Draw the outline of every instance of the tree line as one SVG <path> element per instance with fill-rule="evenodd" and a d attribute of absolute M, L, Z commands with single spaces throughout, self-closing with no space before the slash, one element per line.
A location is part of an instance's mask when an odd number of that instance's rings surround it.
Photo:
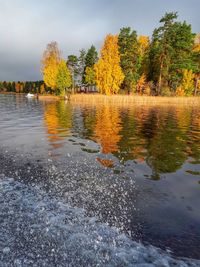
<path fill-rule="evenodd" d="M 160 20 L 160 26 L 153 31 L 151 38 L 148 36 L 138 36 L 136 31 L 128 27 L 121 28 L 117 35 L 108 34 L 105 39 L 99 55 L 93 44 L 87 51 L 83 49 L 79 51 L 79 55 L 69 55 L 66 61 L 63 59 L 60 51 L 57 42 L 52 42 L 48 44 L 41 61 L 42 65 L 43 82 L 37 88 L 43 87 L 39 92 L 44 92 L 48 91 L 58 95 L 63 95 L 77 91 L 77 88 L 94 86 L 100 93 L 108 95 L 120 93 L 144 95 L 187 96 L 200 94 L 200 34 L 194 34 L 190 24 L 178 21 L 178 17 L 177 12 L 171 12 L 165 14 Z"/>
<path fill-rule="evenodd" d="M 25 93 L 29 93 L 30 92 L 35 94 L 38 93 L 42 94 L 48 91 L 50 89 L 45 85 L 44 81 L 40 80 L 42 81 L 27 81 L 23 82 L 19 81 L 15 82 L 16 81 L 9 82 L 11 81 L 6 81 L 0 82 L 0 91 L 7 92 Z"/>

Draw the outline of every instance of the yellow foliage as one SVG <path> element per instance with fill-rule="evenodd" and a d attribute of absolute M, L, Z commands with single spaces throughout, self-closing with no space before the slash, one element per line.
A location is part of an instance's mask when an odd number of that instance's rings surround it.
<path fill-rule="evenodd" d="M 176 96 L 185 96 L 185 93 L 181 86 L 178 86 L 176 90 Z"/>
<path fill-rule="evenodd" d="M 193 52 L 200 52 L 200 33 L 196 35 L 193 48 Z"/>
<path fill-rule="evenodd" d="M 22 93 L 24 88 L 24 86 L 22 82 L 20 85 L 20 93 Z"/>
<path fill-rule="evenodd" d="M 194 82 L 195 74 L 191 71 L 193 70 L 189 70 L 185 69 L 183 71 L 183 77 L 182 79 L 181 86 L 185 93 L 185 95 L 191 95 L 194 89 Z"/>
<path fill-rule="evenodd" d="M 146 83 L 144 86 L 143 94 L 149 96 L 151 93 L 151 88 L 149 84 L 150 83 Z"/>
<path fill-rule="evenodd" d="M 15 89 L 16 93 L 19 93 L 20 91 L 20 83 L 16 82 L 18 83 L 15 83 Z"/>
<path fill-rule="evenodd" d="M 54 148 L 58 148 L 63 146 L 65 144 L 61 141 L 70 133 L 70 129 L 72 125 L 71 118 L 71 109 L 66 105 L 64 101 L 61 101 L 56 104 L 54 103 L 50 103 L 44 106 L 44 120 L 48 137 L 49 142 L 52 147 Z"/>
<path fill-rule="evenodd" d="M 146 36 L 141 35 L 141 37 L 140 35 L 138 39 L 139 49 L 139 53 L 142 57 L 149 46 L 150 43 L 149 38 L 150 37 Z"/>
<path fill-rule="evenodd" d="M 200 90 L 200 79 L 198 79 L 197 84 L 197 89 Z"/>
<path fill-rule="evenodd" d="M 104 44 L 101 50 L 101 56 L 99 60 L 94 66 L 96 82 L 97 86 L 99 89 L 101 93 L 105 93 L 107 95 L 113 94 L 118 92 L 122 83 L 124 79 L 124 75 L 120 66 L 120 57 L 118 49 L 118 36 L 116 36 L 110 34 L 106 36 Z"/>
<path fill-rule="evenodd" d="M 70 71 L 67 66 L 65 61 L 64 60 L 60 60 L 60 62 L 58 66 L 58 69 L 56 79 L 56 88 L 59 89 L 59 94 L 61 95 L 65 95 L 65 89 L 70 87 L 72 84 L 72 79 Z"/>
<path fill-rule="evenodd" d="M 146 81 L 146 77 L 145 74 L 142 74 L 137 83 L 137 93 L 141 95 L 142 95 L 145 85 Z"/>
<path fill-rule="evenodd" d="M 40 92 L 42 95 L 45 91 L 45 89 L 44 84 L 41 84 L 40 87 Z"/>
<path fill-rule="evenodd" d="M 55 42 L 53 42 L 49 44 L 48 43 L 47 48 L 43 55 L 42 64 L 43 79 L 46 85 L 52 89 L 56 89 L 56 82 L 58 71 L 58 67 L 61 60 L 60 56 L 60 52 L 59 52 L 57 43 Z"/>
<path fill-rule="evenodd" d="M 85 79 L 86 83 L 90 85 L 94 85 L 95 83 L 95 73 L 93 67 L 86 67 L 85 74 Z"/>

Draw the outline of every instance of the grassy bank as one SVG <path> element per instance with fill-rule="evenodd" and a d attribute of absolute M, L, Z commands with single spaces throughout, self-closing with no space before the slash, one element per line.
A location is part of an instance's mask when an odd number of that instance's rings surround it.
<path fill-rule="evenodd" d="M 160 104 L 158 105 L 164 104 L 168 104 L 166 105 L 173 104 L 177 104 L 182 105 L 180 104 L 189 105 L 200 105 L 200 97 L 171 97 L 151 96 L 146 96 L 126 95 L 115 95 L 109 96 L 98 94 L 73 94 L 70 99 L 73 102 L 78 103 L 99 104 L 97 103 L 108 104 L 135 104 L 154 104 L 152 105 Z"/>
<path fill-rule="evenodd" d="M 170 105 L 178 105 L 193 105 L 197 106 L 198 104 L 200 107 L 200 96 L 190 97 L 172 97 L 152 96 L 148 96 L 126 95 L 112 95 L 108 96 L 100 94 L 75 94 L 70 96 L 70 102 L 75 103 L 79 104 L 79 103 L 96 105 L 97 104 L 103 104 L 134 105 L 138 105 L 136 104 L 143 105 L 151 104 L 154 105 L 165 105 L 163 104 Z M 63 100 L 63 97 L 47 94 L 49 95 L 38 95 L 39 100 L 44 100 L 44 101 L 48 100 L 53 101 Z M 21 94 L 25 95 L 24 93 L 0 92 L 0 94 Z"/>

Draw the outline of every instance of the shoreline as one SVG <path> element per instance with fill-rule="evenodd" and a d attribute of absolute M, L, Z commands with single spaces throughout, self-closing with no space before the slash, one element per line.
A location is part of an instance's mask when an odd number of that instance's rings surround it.
<path fill-rule="evenodd" d="M 150 96 L 128 95 L 112 95 L 92 94 L 88 94 L 78 93 L 70 96 L 70 102 L 78 104 L 90 104 L 94 105 L 99 104 L 112 104 L 133 105 L 142 104 L 147 105 L 145 104 L 159 105 L 163 104 L 168 105 L 178 105 L 176 104 L 183 105 L 200 105 L 200 96 L 189 96 L 191 97 L 184 96 L 182 97 L 178 96 L 173 96 L 169 97 L 165 96 Z M 53 95 L 42 95 L 38 94 L 38 100 L 46 101 L 47 100 L 52 100 L 57 101 L 64 100 L 64 97 Z M 0 94 L 9 95 L 9 94 L 14 95 L 26 95 L 26 93 L 6 92 L 0 92 Z"/>
<path fill-rule="evenodd" d="M 200 98 L 199 96 L 191 97 L 177 97 L 153 96 L 149 96 L 127 95 L 113 95 L 109 96 L 98 94 L 75 94 L 70 96 L 70 101 L 77 104 L 81 103 L 82 104 L 90 104 L 94 105 L 99 104 L 105 104 L 126 105 L 176 105 L 178 104 L 183 105 L 196 105 L 194 106 L 200 105 Z"/>

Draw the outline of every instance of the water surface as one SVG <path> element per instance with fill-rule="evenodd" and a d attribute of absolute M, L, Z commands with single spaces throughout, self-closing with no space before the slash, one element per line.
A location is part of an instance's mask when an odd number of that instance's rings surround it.
<path fill-rule="evenodd" d="M 192 106 L 145 106 L 139 105 L 133 106 L 95 105 L 97 106 L 59 102 L 42 102 L 32 99 L 27 99 L 23 96 L 5 95 L 0 95 L 0 155 L 2 182 L 2 193 L 13 192 L 19 195 L 23 195 L 31 203 L 27 209 L 34 210 L 37 215 L 32 221 L 26 218 L 29 230 L 34 221 L 38 220 L 38 210 L 32 207 L 33 203 L 41 201 L 47 210 L 54 210 L 48 206 L 52 200 L 55 206 L 54 215 L 61 213 L 59 203 L 69 205 L 65 214 L 71 209 L 76 213 L 76 219 L 70 217 L 70 225 L 72 220 L 84 220 L 77 210 L 83 208 L 86 218 L 97 218 L 102 227 L 115 226 L 118 232 L 126 235 L 130 242 L 141 241 L 147 247 L 153 245 L 164 250 L 170 250 L 173 256 L 200 259 L 200 214 L 199 210 L 200 202 L 200 107 Z M 7 214 L 9 206 L 3 210 L 4 221 L 8 226 L 11 220 Z M 11 195 L 9 207 L 16 214 L 17 210 Z M 26 193 L 30 191 L 39 193 L 40 199 L 32 200 L 35 193 Z M 5 252 L 11 253 L 7 245 Z M 59 249 L 51 248 L 59 254 Z M 59 217 L 59 222 L 56 227 L 62 225 Z M 8 232 L 14 227 L 10 224 Z M 91 266 L 96 266 L 91 259 Z M 15 192 L 18 185 L 19 193 Z M 10 180 L 6 177 L 11 177 L 15 180 Z M 22 207 L 26 211 L 26 204 Z M 105 222 L 109 226 L 102 226 Z M 120 267 L 120 263 L 113 264 Z M 40 239 L 37 246 L 41 245 Z M 22 247 L 15 250 L 21 251 Z M 80 258 L 84 262 L 85 258 Z"/>

